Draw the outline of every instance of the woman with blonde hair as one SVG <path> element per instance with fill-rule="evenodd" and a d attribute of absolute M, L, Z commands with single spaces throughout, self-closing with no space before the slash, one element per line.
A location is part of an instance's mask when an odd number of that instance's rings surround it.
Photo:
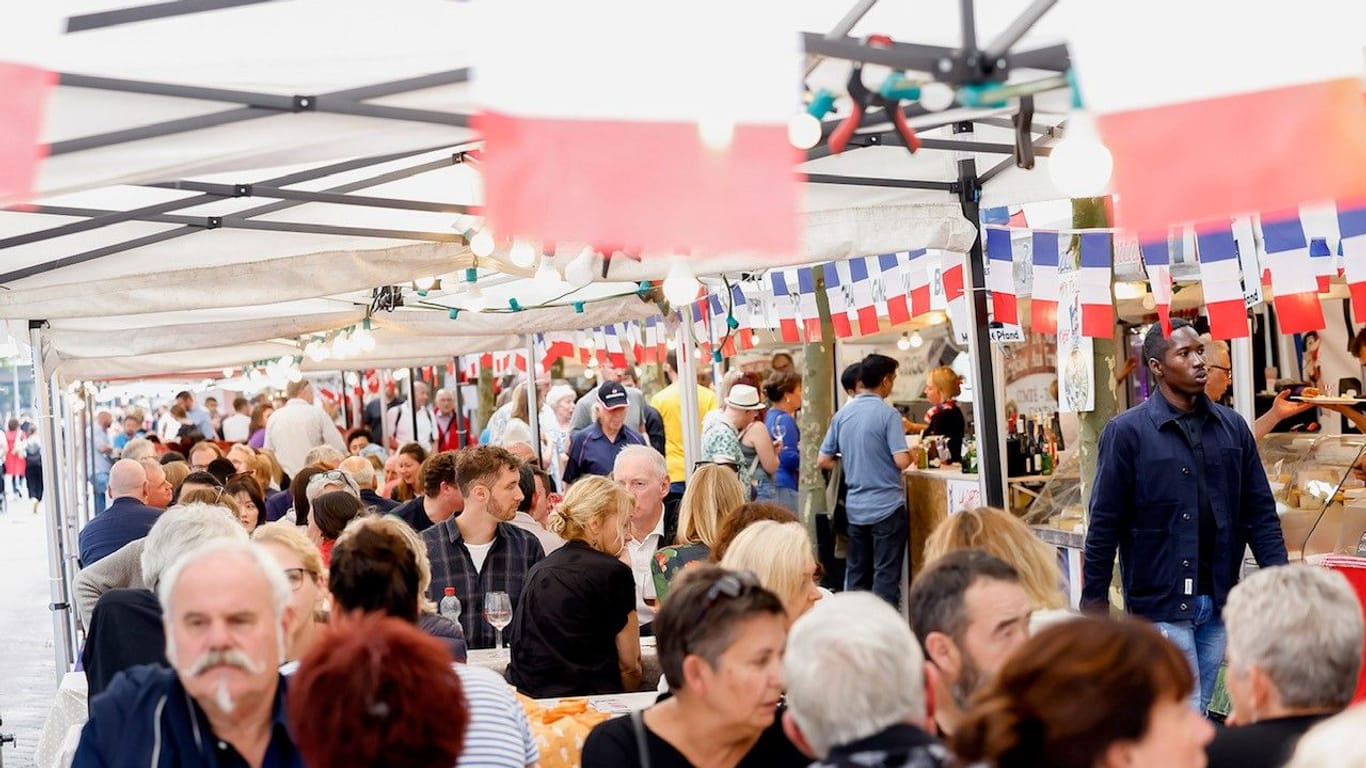
<path fill-rule="evenodd" d="M 932 406 L 925 412 L 924 423 L 911 423 L 911 432 L 919 432 L 924 436 L 941 436 L 947 438 L 951 461 L 958 464 L 962 459 L 962 443 L 965 435 L 966 421 L 955 400 L 960 395 L 961 387 L 959 375 L 949 366 L 941 366 L 928 371 L 924 393 Z"/>
<path fill-rule="evenodd" d="M 819 568 L 812 551 L 812 544 L 804 526 L 798 522 L 778 522 L 771 520 L 763 520 L 746 527 L 731 543 L 719 564 L 728 570 L 753 572 L 758 578 L 761 586 L 779 597 L 790 621 L 794 621 L 812 607 L 821 596 L 817 583 L 819 579 Z"/>
<path fill-rule="evenodd" d="M 686 490 L 679 506 L 678 531 L 675 546 L 663 547 L 657 551 L 651 563 L 651 570 L 657 600 L 662 601 L 668 592 L 670 582 L 685 568 L 692 564 L 707 560 L 716 544 L 723 521 L 748 500 L 748 491 L 739 479 L 736 466 L 710 464 L 699 467 L 688 480 Z"/>
<path fill-rule="evenodd" d="M 254 506 L 249 509 L 245 509 L 241 506 L 233 495 L 225 493 L 223 487 L 219 486 L 216 490 L 208 488 L 192 488 L 179 496 L 176 503 L 181 505 L 193 503 L 203 503 L 221 507 L 227 509 L 239 522 L 249 535 L 256 529 L 258 520 L 258 512 Z"/>
<path fill-rule="evenodd" d="M 567 542 L 531 568 L 509 629 L 512 652 L 507 677 L 520 691 L 534 698 L 558 697 L 573 694 L 603 694 L 637 690 L 642 674 L 634 576 L 630 568 L 619 559 L 624 547 L 624 526 L 636 502 L 630 493 L 606 478 L 589 475 L 574 483 L 549 519 L 549 528 Z"/>
<path fill-rule="evenodd" d="M 1059 609 L 1067 608 L 1067 599 L 1062 589 L 1062 576 L 1055 549 L 1037 538 L 1024 522 L 1004 510 L 990 507 L 980 507 L 953 515 L 939 524 L 926 541 L 924 552 L 924 565 L 928 565 L 949 552 L 967 549 L 980 549 L 1010 564 L 1019 574 L 1021 583 L 1036 610 Z"/>
<path fill-rule="evenodd" d="M 253 469 L 255 479 L 262 487 L 264 496 L 268 498 L 273 495 L 280 492 L 284 479 L 283 469 L 279 464 L 274 452 L 268 449 L 261 449 L 256 451 L 255 461 Z"/>
<path fill-rule="evenodd" d="M 161 465 L 168 481 L 172 484 L 173 494 L 178 491 L 181 485 L 190 473 L 189 465 L 183 461 L 171 461 Z"/>
<path fill-rule="evenodd" d="M 417 442 L 410 442 L 403 445 L 394 456 L 396 469 L 399 480 L 389 496 L 393 501 L 404 502 L 423 494 L 422 479 L 422 467 L 428 456 L 427 451 Z"/>
<path fill-rule="evenodd" d="M 252 534 L 253 543 L 261 547 L 279 563 L 292 590 L 291 603 L 294 609 L 294 623 L 286 640 L 285 660 L 296 661 L 309 650 L 328 618 L 328 597 L 324 566 L 318 549 L 297 526 L 282 521 L 259 526 Z"/>

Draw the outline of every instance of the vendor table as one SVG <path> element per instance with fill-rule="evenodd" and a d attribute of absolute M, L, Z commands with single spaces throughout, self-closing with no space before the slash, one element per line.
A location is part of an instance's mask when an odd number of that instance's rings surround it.
<path fill-rule="evenodd" d="M 642 637 L 641 642 L 642 673 L 641 691 L 654 691 L 659 682 L 662 673 L 657 654 L 654 637 Z M 493 671 L 503 677 L 510 661 L 509 649 L 478 649 L 467 652 L 467 663 L 484 667 Z"/>

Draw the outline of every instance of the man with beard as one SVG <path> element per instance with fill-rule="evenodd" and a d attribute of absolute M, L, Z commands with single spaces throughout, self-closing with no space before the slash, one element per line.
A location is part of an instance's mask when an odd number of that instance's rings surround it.
<path fill-rule="evenodd" d="M 941 557 L 915 578 L 909 594 L 910 623 L 915 634 L 938 675 L 932 677 L 935 707 L 934 718 L 941 736 L 950 737 L 973 695 L 996 674 L 1013 652 L 1028 639 L 1031 603 L 1013 566 L 980 550 L 959 550 Z"/>
<path fill-rule="evenodd" d="M 515 611 L 529 569 L 545 556 L 542 546 L 536 537 L 512 523 L 523 496 L 520 486 L 520 462 L 502 447 L 482 446 L 460 452 L 455 472 L 464 502 L 463 512 L 421 532 L 428 551 L 432 574 L 428 595 L 434 602 L 440 601 L 446 587 L 454 587 L 464 607 L 459 617 L 469 649 L 492 648 L 495 643 L 494 629 L 481 616 L 485 593 L 498 591 L 507 592 Z"/>
<path fill-rule="evenodd" d="M 90 719 L 83 729 L 73 764 L 85 766 L 248 766 L 252 768 L 303 767 L 286 726 L 284 680 L 277 669 L 282 660 L 284 639 L 293 622 L 289 584 L 278 564 L 263 551 L 246 542 L 213 542 L 184 556 L 167 571 L 158 584 L 171 670 L 155 665 L 134 668 L 118 676 L 104 694 L 92 702 Z"/>

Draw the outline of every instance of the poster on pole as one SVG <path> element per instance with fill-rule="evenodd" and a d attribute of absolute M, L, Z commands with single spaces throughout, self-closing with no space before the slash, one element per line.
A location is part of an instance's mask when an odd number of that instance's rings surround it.
<path fill-rule="evenodd" d="M 1093 358 L 1093 340 L 1082 335 L 1081 328 L 1082 309 L 1081 305 L 1079 249 L 1071 248 L 1059 256 L 1059 295 L 1057 361 L 1059 388 L 1059 411 L 1071 413 L 1089 412 L 1094 409 L 1095 385 Z"/>

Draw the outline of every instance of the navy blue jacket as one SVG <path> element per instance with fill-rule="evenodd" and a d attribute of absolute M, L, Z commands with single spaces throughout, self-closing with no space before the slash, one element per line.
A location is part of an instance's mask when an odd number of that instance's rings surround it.
<path fill-rule="evenodd" d="M 105 510 L 90 521 L 79 533 L 79 556 L 82 567 L 88 567 L 132 541 L 145 537 L 161 513 L 159 509 L 150 507 L 132 497 L 121 497 L 112 501 Z"/>
<path fill-rule="evenodd" d="M 1197 478 L 1192 470 L 1194 455 L 1176 419 L 1179 412 L 1157 391 L 1147 401 L 1115 417 L 1102 431 L 1084 554 L 1082 608 L 1106 611 L 1115 555 L 1117 549 L 1127 611 L 1154 621 L 1178 621 L 1194 619 L 1194 586 L 1198 581 L 1199 521 Z M 1199 397 L 1209 411 L 1201 435 L 1205 458 L 1205 480 L 1217 530 L 1212 568 L 1215 605 L 1220 609 L 1239 578 L 1245 546 L 1249 546 L 1262 567 L 1287 563 L 1287 553 L 1271 490 L 1248 424 L 1232 409 L 1210 402 L 1202 393 Z"/>
<path fill-rule="evenodd" d="M 627 445 L 648 445 L 644 437 L 629 427 L 623 426 L 618 434 L 616 442 L 609 441 L 598 423 L 594 423 L 589 426 L 572 434 L 568 451 L 569 458 L 563 472 L 563 480 L 566 485 L 585 475 L 611 476 L 617 454 Z"/>
<path fill-rule="evenodd" d="M 90 719 L 83 728 L 72 768 L 235 768 L 248 765 L 232 746 L 215 738 L 205 714 L 189 695 L 173 670 L 154 665 L 135 667 L 119 674 L 104 693 L 91 702 Z M 262 768 L 304 768 L 287 728 L 284 697 L 285 678 L 280 676 L 272 716 L 272 731 Z"/>

